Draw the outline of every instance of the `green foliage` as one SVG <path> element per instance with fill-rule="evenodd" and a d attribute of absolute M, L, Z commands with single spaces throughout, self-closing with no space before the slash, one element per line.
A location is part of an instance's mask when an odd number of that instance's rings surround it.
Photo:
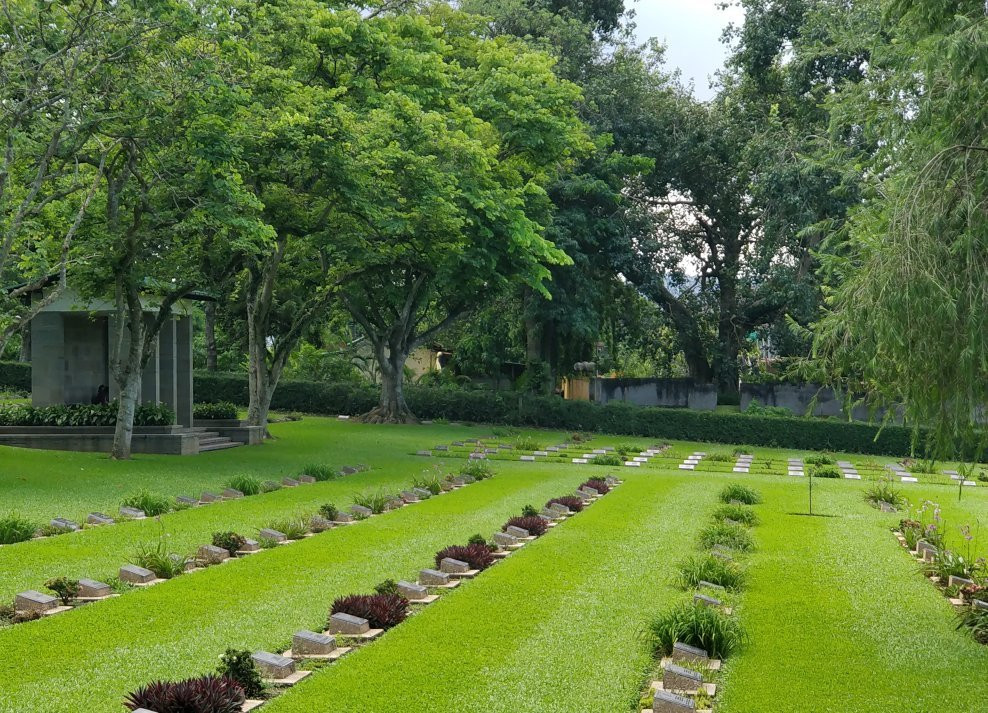
<path fill-rule="evenodd" d="M 746 579 L 744 571 L 736 564 L 710 555 L 699 555 L 690 558 L 680 563 L 679 568 L 678 585 L 684 589 L 696 589 L 701 581 L 722 586 L 732 591 L 738 591 L 744 587 Z"/>
<path fill-rule="evenodd" d="M 729 503 L 734 500 L 739 501 L 747 505 L 754 505 L 762 503 L 762 498 L 759 492 L 748 486 L 738 483 L 731 483 L 722 490 L 719 495 L 719 499 L 724 503 Z"/>
<path fill-rule="evenodd" d="M 142 490 L 137 493 L 129 496 L 122 501 L 122 505 L 126 507 L 136 508 L 144 512 L 146 516 L 151 517 L 157 516 L 168 512 L 172 510 L 174 504 L 172 499 L 164 495 L 146 490 Z"/>
<path fill-rule="evenodd" d="M 221 676 L 229 677 L 238 683 L 247 697 L 256 698 L 263 696 L 265 689 L 263 681 L 253 661 L 251 652 L 246 650 L 240 650 L 228 648 L 222 656 L 221 661 L 217 668 L 217 673 Z"/>
<path fill-rule="evenodd" d="M 833 466 L 821 465 L 815 465 L 810 467 L 810 476 L 817 478 L 823 478 L 838 479 L 842 477 L 841 471 L 837 468 Z"/>
<path fill-rule="evenodd" d="M 772 406 L 762 406 L 756 399 L 752 399 L 748 406 L 744 412 L 749 415 L 776 418 L 794 418 L 794 414 L 788 408 Z"/>
<path fill-rule="evenodd" d="M 608 466 L 620 466 L 623 462 L 619 456 L 611 454 L 597 454 L 592 458 L 591 463 L 595 465 Z"/>
<path fill-rule="evenodd" d="M 716 545 L 722 545 L 738 551 L 745 552 L 753 550 L 755 545 L 753 537 L 747 529 L 740 525 L 733 525 L 721 522 L 712 524 L 700 531 L 699 540 L 704 547 L 710 548 Z"/>
<path fill-rule="evenodd" d="M 724 452 L 713 452 L 705 456 L 704 459 L 711 462 L 731 462 L 735 460 L 736 456 L 730 453 Z"/>
<path fill-rule="evenodd" d="M 736 621 L 713 608 L 691 603 L 683 603 L 668 610 L 648 624 L 647 635 L 650 647 L 656 657 L 670 655 L 676 642 L 681 642 L 704 649 L 713 658 L 725 659 L 740 649 L 747 642 L 747 635 Z"/>
<path fill-rule="evenodd" d="M 958 614 L 959 621 L 957 627 L 958 630 L 966 629 L 970 630 L 972 635 L 978 643 L 988 644 L 988 610 L 974 607 L 975 606 L 969 606 Z"/>
<path fill-rule="evenodd" d="M 750 526 L 755 526 L 759 523 L 759 519 L 756 513 L 751 509 L 743 505 L 733 505 L 727 504 L 719 507 L 713 512 L 713 518 L 718 521 L 732 520 Z"/>
<path fill-rule="evenodd" d="M 153 572 L 158 579 L 170 579 L 185 572 L 186 566 L 190 560 L 187 556 L 177 554 L 168 551 L 163 537 L 156 542 L 139 544 L 130 561 L 136 565 L 147 569 Z"/>
<path fill-rule="evenodd" d="M 399 593 L 397 583 L 394 579 L 386 579 L 374 586 L 374 590 L 377 594 L 396 595 Z"/>
<path fill-rule="evenodd" d="M 834 465 L 836 462 L 832 455 L 822 453 L 820 454 L 814 454 L 807 456 L 803 459 L 806 464 L 811 465 Z"/>
<path fill-rule="evenodd" d="M 439 495 L 442 491 L 442 479 L 438 476 L 420 476 L 413 478 L 412 483 L 413 487 L 419 488 L 427 490 L 433 495 Z"/>
<path fill-rule="evenodd" d="M 880 507 L 882 503 L 886 503 L 892 506 L 896 509 L 899 509 L 905 505 L 906 501 L 900 490 L 894 486 L 893 481 L 886 476 L 868 487 L 864 494 L 864 499 L 875 507 Z"/>
<path fill-rule="evenodd" d="M 268 528 L 282 533 L 290 540 L 300 540 L 308 533 L 309 529 L 305 518 L 300 516 L 292 516 L 276 520 L 267 525 Z"/>
<path fill-rule="evenodd" d="M 194 419 L 210 420 L 214 419 L 219 420 L 236 420 L 238 417 L 238 410 L 236 405 L 230 402 L 214 402 L 212 403 L 195 403 L 193 410 L 193 415 Z"/>
<path fill-rule="evenodd" d="M 365 507 L 371 509 L 374 514 L 379 514 L 385 512 L 393 496 L 388 492 L 382 489 L 372 491 L 367 491 L 359 493 L 353 493 L 352 498 L 353 504 Z M 435 483 L 429 483 L 438 486 L 438 478 Z"/>
<path fill-rule="evenodd" d="M 80 586 L 78 580 L 68 578 L 63 576 L 47 580 L 45 584 L 46 588 L 54 593 L 60 600 L 63 606 L 69 606 L 79 595 Z"/>
<path fill-rule="evenodd" d="M 31 364 L 20 362 L 0 361 L 0 389 L 26 393 L 30 393 L 32 387 L 31 380 Z"/>
<path fill-rule="evenodd" d="M 513 445 L 515 449 L 522 451 L 531 451 L 540 450 L 542 447 L 542 443 L 537 439 L 533 437 L 519 437 L 514 440 Z"/>
<path fill-rule="evenodd" d="M 334 479 L 339 477 L 339 473 L 335 469 L 328 465 L 324 464 L 309 464 L 301 468 L 300 475 L 308 475 L 321 482 Z"/>
<path fill-rule="evenodd" d="M 468 537 L 468 545 L 486 545 L 487 541 L 482 534 L 477 533 Z"/>
<path fill-rule="evenodd" d="M 19 404 L 0 404 L 0 426 L 66 426 L 79 427 L 83 426 L 108 427 L 115 425 L 118 406 L 114 401 L 108 404 L 80 404 L 37 407 Z M 174 424 L 175 414 L 166 405 L 146 403 L 140 405 L 135 413 L 134 426 L 160 426 Z"/>
<path fill-rule="evenodd" d="M 258 478 L 245 474 L 233 477 L 228 483 L 228 487 L 238 490 L 246 496 L 252 496 L 261 493 L 262 489 L 262 483 Z"/>
<path fill-rule="evenodd" d="M 243 550 L 246 545 L 246 538 L 233 531 L 227 531 L 223 532 L 214 532 L 211 541 L 213 545 L 227 550 L 231 556 L 236 556 L 237 552 Z"/>
<path fill-rule="evenodd" d="M 28 540 L 32 538 L 37 529 L 37 525 L 15 513 L 0 517 L 0 544 L 12 544 Z"/>
<path fill-rule="evenodd" d="M 477 459 L 471 460 L 461 466 L 458 472 L 462 475 L 470 476 L 479 481 L 495 476 L 495 472 L 492 466 L 484 460 Z"/>
<path fill-rule="evenodd" d="M 326 503 L 319 507 L 319 512 L 321 516 L 330 521 L 334 521 L 340 512 L 338 507 L 334 504 L 330 503 Z"/>

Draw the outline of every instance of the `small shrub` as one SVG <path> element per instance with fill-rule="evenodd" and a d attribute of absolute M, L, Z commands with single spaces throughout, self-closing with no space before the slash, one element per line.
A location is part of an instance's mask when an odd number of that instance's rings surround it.
<path fill-rule="evenodd" d="M 752 455 L 750 449 L 743 447 L 738 447 L 733 449 L 732 454 L 735 457 L 743 455 Z"/>
<path fill-rule="evenodd" d="M 723 659 L 728 657 L 739 649 L 747 640 L 746 634 L 737 622 L 715 609 L 699 604 L 688 602 L 668 610 L 650 623 L 647 631 L 650 646 L 656 657 L 670 655 L 673 647 L 677 641 L 706 650 L 711 657 Z"/>
<path fill-rule="evenodd" d="M 550 507 L 553 503 L 557 503 L 566 506 L 573 512 L 581 512 L 584 508 L 584 503 L 578 496 L 564 496 L 562 497 L 553 498 L 546 502 L 546 507 Z"/>
<path fill-rule="evenodd" d="M 733 520 L 749 526 L 755 526 L 759 524 L 759 519 L 756 513 L 752 510 L 744 506 L 732 505 L 729 504 L 718 507 L 713 514 L 714 519 L 720 522 L 727 520 Z"/>
<path fill-rule="evenodd" d="M 396 595 L 399 593 L 397 583 L 395 580 L 389 578 L 375 585 L 374 589 L 377 594 Z"/>
<path fill-rule="evenodd" d="M 179 555 L 175 553 L 169 553 L 165 547 L 164 541 L 159 539 L 158 543 L 152 544 L 146 543 L 139 545 L 132 559 L 132 563 L 152 571 L 159 579 L 170 579 L 183 573 L 189 560 L 187 556 Z"/>
<path fill-rule="evenodd" d="M 909 463 L 908 468 L 912 473 L 929 474 L 936 474 L 939 472 L 935 461 L 931 460 L 920 460 Z"/>
<path fill-rule="evenodd" d="M 238 490 L 246 496 L 251 496 L 259 494 L 262 489 L 260 480 L 252 476 L 246 475 L 239 475 L 229 481 L 228 487 Z"/>
<path fill-rule="evenodd" d="M 577 443 L 586 442 L 592 439 L 592 437 L 590 434 L 579 432 L 575 432 L 570 435 L 570 442 Z"/>
<path fill-rule="evenodd" d="M 722 503 L 730 503 L 733 499 L 748 505 L 754 505 L 762 503 L 762 498 L 759 492 L 748 486 L 738 483 L 731 483 L 722 490 L 719 497 Z"/>
<path fill-rule="evenodd" d="M 0 624 L 9 624 L 13 623 L 13 620 L 16 615 L 16 611 L 13 606 L 5 604 L 0 604 Z"/>
<path fill-rule="evenodd" d="M 235 532 L 230 531 L 224 532 L 215 532 L 212 536 L 212 545 L 222 548 L 227 550 L 231 556 L 236 556 L 237 552 L 243 550 L 246 545 L 246 538 Z"/>
<path fill-rule="evenodd" d="M 478 533 L 471 536 L 468 540 L 468 545 L 488 545 L 487 540 L 480 534 Z"/>
<path fill-rule="evenodd" d="M 173 508 L 173 501 L 167 496 L 145 490 L 139 492 L 124 499 L 122 505 L 126 507 L 136 508 L 144 512 L 148 517 L 152 517 L 167 513 Z"/>
<path fill-rule="evenodd" d="M 732 462 L 737 458 L 733 454 L 725 452 L 714 452 L 705 456 L 704 460 L 712 462 Z"/>
<path fill-rule="evenodd" d="M 65 577 L 58 577 L 49 580 L 45 583 L 45 587 L 56 595 L 60 600 L 63 606 L 68 606 L 78 597 L 80 588 L 79 581 Z"/>
<path fill-rule="evenodd" d="M 593 457 L 591 463 L 595 465 L 606 466 L 621 466 L 623 462 L 620 456 L 612 454 L 598 454 Z"/>
<path fill-rule="evenodd" d="M 235 404 L 228 402 L 217 402 L 215 403 L 199 403 L 194 405 L 193 410 L 193 418 L 205 420 L 234 420 L 238 419 L 238 410 Z"/>
<path fill-rule="evenodd" d="M 236 682 L 241 688 L 246 697 L 257 698 L 264 694 L 265 686 L 258 670 L 253 661 L 251 652 L 246 650 L 239 650 L 228 648 L 222 657 L 217 669 L 218 674 L 229 678 Z"/>
<path fill-rule="evenodd" d="M 447 557 L 468 563 L 471 569 L 484 570 L 491 566 L 494 560 L 490 547 L 486 543 L 482 544 L 471 544 L 464 546 L 449 546 L 437 552 L 434 559 L 437 568 L 439 568 L 441 561 Z"/>
<path fill-rule="evenodd" d="M 605 480 L 598 478 L 591 478 L 586 481 L 580 486 L 581 488 L 585 487 L 592 488 L 602 495 L 606 494 L 610 491 L 610 487 Z"/>
<path fill-rule="evenodd" d="M 810 465 L 835 465 L 836 461 L 833 457 L 827 454 L 814 454 L 804 458 L 804 463 Z"/>
<path fill-rule="evenodd" d="M 710 548 L 716 545 L 722 545 L 741 552 L 747 552 L 754 549 L 754 541 L 748 530 L 744 526 L 724 523 L 715 523 L 706 527 L 700 532 L 699 539 L 703 546 Z"/>
<path fill-rule="evenodd" d="M 13 544 L 31 539 L 34 535 L 37 529 L 36 525 L 30 521 L 21 517 L 16 513 L 12 513 L 8 515 L 0 518 L 0 544 Z"/>
<path fill-rule="evenodd" d="M 523 436 L 515 439 L 513 443 L 514 448 L 521 451 L 531 451 L 540 450 L 542 445 L 538 440 L 532 437 L 527 437 Z"/>
<path fill-rule="evenodd" d="M 49 523 L 40 526 L 36 532 L 37 535 L 43 537 L 52 537 L 69 533 L 73 531 L 71 528 Z"/>
<path fill-rule="evenodd" d="M 530 505 L 525 505 L 522 509 L 522 516 L 528 517 L 539 516 L 539 511 L 535 507 L 529 504 Z"/>
<path fill-rule="evenodd" d="M 15 613 L 11 621 L 12 624 L 18 624 L 42 619 L 44 615 L 41 611 L 32 610 L 30 611 L 25 611 L 15 612 Z"/>
<path fill-rule="evenodd" d="M 645 450 L 645 448 L 639 445 L 633 444 L 620 444 L 615 449 L 616 452 L 623 456 L 633 456 L 637 455 Z"/>
<path fill-rule="evenodd" d="M 319 514 L 326 519 L 330 521 L 335 520 L 339 513 L 338 507 L 331 503 L 327 503 L 319 506 Z"/>
<path fill-rule="evenodd" d="M 532 535 L 536 536 L 540 536 L 546 532 L 548 528 L 547 522 L 539 516 L 523 516 L 510 518 L 502 527 L 502 531 L 506 530 L 508 526 L 513 526 L 525 529 Z"/>
<path fill-rule="evenodd" d="M 125 698 L 124 706 L 132 711 L 141 708 L 161 713 L 239 713 L 246 698 L 244 690 L 233 678 L 210 675 L 175 682 L 157 681 L 142 687 L 131 693 Z"/>
<path fill-rule="evenodd" d="M 399 624 L 407 617 L 409 604 L 408 600 L 398 594 L 375 594 L 371 595 L 351 595 L 339 598 L 334 601 L 329 614 L 344 613 L 367 619 L 371 628 L 389 629 Z"/>
<path fill-rule="evenodd" d="M 339 475 L 332 467 L 324 464 L 308 464 L 301 469 L 299 475 L 307 475 L 312 477 L 321 482 L 337 478 Z"/>
<path fill-rule="evenodd" d="M 308 533 L 308 527 L 306 519 L 300 516 L 291 516 L 273 522 L 266 527 L 285 534 L 289 540 L 296 540 L 301 539 Z"/>
<path fill-rule="evenodd" d="M 758 401 L 753 399 L 743 413 L 750 415 L 777 418 L 794 418 L 794 414 L 788 409 L 784 407 L 768 406 L 762 406 Z"/>
<path fill-rule="evenodd" d="M 414 477 L 412 483 L 413 487 L 427 490 L 433 495 L 439 495 L 442 491 L 442 479 L 437 476 L 433 476 L 429 477 Z"/>
<path fill-rule="evenodd" d="M 679 566 L 678 584 L 684 589 L 693 589 L 698 587 L 699 582 L 703 581 L 722 586 L 733 592 L 742 589 L 745 583 L 745 574 L 736 564 L 710 555 L 701 555 L 684 560 Z"/>
<path fill-rule="evenodd" d="M 833 466 L 823 465 L 815 465 L 810 468 L 810 476 L 818 478 L 840 479 L 842 475 L 839 469 Z"/>
<path fill-rule="evenodd" d="M 462 475 L 468 475 L 478 480 L 483 480 L 494 476 L 495 473 L 492 466 L 484 460 L 476 459 L 469 461 L 462 466 L 458 472 Z"/>
<path fill-rule="evenodd" d="M 356 493 L 352 495 L 353 504 L 368 508 L 375 514 L 380 514 L 386 511 L 388 505 L 392 499 L 392 495 L 380 488 L 379 490 L 360 493 Z M 436 482 L 438 488 L 438 478 Z"/>
<path fill-rule="evenodd" d="M 901 493 L 893 484 L 891 477 L 884 476 L 867 489 L 864 494 L 864 499 L 874 507 L 880 507 L 883 502 L 897 509 L 899 509 L 905 505 L 906 501 L 904 497 Z"/>

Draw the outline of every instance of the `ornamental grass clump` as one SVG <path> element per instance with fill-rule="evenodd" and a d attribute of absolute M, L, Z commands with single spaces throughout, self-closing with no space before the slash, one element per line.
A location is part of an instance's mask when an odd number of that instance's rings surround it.
<path fill-rule="evenodd" d="M 623 464 L 620 456 L 612 454 L 597 454 L 591 459 L 591 463 L 595 465 L 610 466 L 619 466 Z"/>
<path fill-rule="evenodd" d="M 733 619 L 728 617 L 716 609 L 692 602 L 684 602 L 662 614 L 648 625 L 646 634 L 649 645 L 656 657 L 671 655 L 675 643 L 680 642 L 703 649 L 713 658 L 724 659 L 739 650 L 747 640 L 746 631 Z"/>
<path fill-rule="evenodd" d="M 584 508 L 584 503 L 578 496 L 564 496 L 562 497 L 553 498 L 546 502 L 546 507 L 551 507 L 554 503 L 562 505 L 568 508 L 573 512 L 581 512 Z"/>
<path fill-rule="evenodd" d="M 494 476 L 495 472 L 490 464 L 483 460 L 478 459 L 469 461 L 462 466 L 459 471 L 460 474 L 470 476 L 479 481 L 489 478 Z"/>
<path fill-rule="evenodd" d="M 139 544 L 132 559 L 132 563 L 151 571 L 160 579 L 170 579 L 185 572 L 187 565 L 191 559 L 187 556 L 168 552 L 163 539 L 159 539 L 157 543 L 152 544 L 148 543 Z"/>
<path fill-rule="evenodd" d="M 701 543 L 704 547 L 711 548 L 716 545 L 722 545 L 741 552 L 747 552 L 753 550 L 755 545 L 753 538 L 748 530 L 743 525 L 730 524 L 721 522 L 709 525 L 700 532 L 699 538 Z"/>
<path fill-rule="evenodd" d="M 231 479 L 226 486 L 239 491 L 246 496 L 251 496 L 256 495 L 262 492 L 262 484 L 260 480 L 252 476 L 246 475 L 240 475 Z"/>
<path fill-rule="evenodd" d="M 159 713 L 239 713 L 246 699 L 245 691 L 234 679 L 224 676 L 208 675 L 175 682 L 157 681 L 137 689 L 125 698 L 124 705 L 129 710 L 145 709 Z"/>
<path fill-rule="evenodd" d="M 124 499 L 122 503 L 123 506 L 137 509 L 143 511 L 147 517 L 152 517 L 167 513 L 173 509 L 173 502 L 168 496 L 143 490 Z"/>
<path fill-rule="evenodd" d="M 731 591 L 737 591 L 743 588 L 745 584 L 745 572 L 735 563 L 709 555 L 699 555 L 688 559 L 679 564 L 679 570 L 678 583 L 681 588 L 688 590 L 697 588 L 702 581 L 722 586 Z"/>
<path fill-rule="evenodd" d="M 580 487 L 582 488 L 587 487 L 595 490 L 602 495 L 606 494 L 610 491 L 610 487 L 605 480 L 598 478 L 591 478 L 584 482 Z"/>
<path fill-rule="evenodd" d="M 494 564 L 494 559 L 491 548 L 486 544 L 455 545 L 447 547 L 437 552 L 434 559 L 437 570 L 443 559 L 450 558 L 466 562 L 471 569 L 484 570 Z"/>
<path fill-rule="evenodd" d="M 321 482 L 337 478 L 339 474 L 331 467 L 324 464 L 308 464 L 300 470 L 299 475 L 307 475 L 312 477 Z"/>
<path fill-rule="evenodd" d="M 305 517 L 298 516 L 293 516 L 277 520 L 266 526 L 270 529 L 280 532 L 286 536 L 288 540 L 301 540 L 308 532 L 308 525 Z"/>
<path fill-rule="evenodd" d="M 731 505 L 727 504 L 719 507 L 713 512 L 713 518 L 720 522 L 731 520 L 750 526 L 755 526 L 759 524 L 759 519 L 756 513 L 748 507 L 739 505 Z"/>
<path fill-rule="evenodd" d="M 32 538 L 37 530 L 37 526 L 29 520 L 22 517 L 15 513 L 0 518 L 0 544 L 12 544 L 28 540 Z"/>
<path fill-rule="evenodd" d="M 730 483 L 720 493 L 720 500 L 724 503 L 729 503 L 735 500 L 748 505 L 754 505 L 762 503 L 762 498 L 759 492 L 748 486 L 738 483 Z"/>
<path fill-rule="evenodd" d="M 387 630 L 401 623 L 408 615 L 409 601 L 399 594 L 372 594 L 370 595 L 351 595 L 338 598 L 332 604 L 330 615 L 342 613 L 366 619 L 371 628 Z"/>
<path fill-rule="evenodd" d="M 542 535 L 548 530 L 548 522 L 539 516 L 520 516 L 509 519 L 502 527 L 502 531 L 505 531 L 509 526 L 513 526 L 521 528 L 527 531 L 532 535 L 537 537 Z"/>
<path fill-rule="evenodd" d="M 972 605 L 958 614 L 959 622 L 958 620 L 957 630 L 966 629 L 970 630 L 976 641 L 983 644 L 988 644 L 988 610 L 981 608 L 977 608 Z"/>
<path fill-rule="evenodd" d="M 393 496 L 388 492 L 382 489 L 352 494 L 352 500 L 354 505 L 365 507 L 369 509 L 375 514 L 380 514 L 385 512 Z"/>
<path fill-rule="evenodd" d="M 412 483 L 413 487 L 427 490 L 433 495 L 439 495 L 442 491 L 442 478 L 437 476 L 432 476 L 428 477 L 414 477 Z"/>
<path fill-rule="evenodd" d="M 905 498 L 898 489 L 894 487 L 892 480 L 889 476 L 884 476 L 867 489 L 864 494 L 864 499 L 874 507 L 879 508 L 885 503 L 897 510 L 905 506 L 906 502 Z"/>

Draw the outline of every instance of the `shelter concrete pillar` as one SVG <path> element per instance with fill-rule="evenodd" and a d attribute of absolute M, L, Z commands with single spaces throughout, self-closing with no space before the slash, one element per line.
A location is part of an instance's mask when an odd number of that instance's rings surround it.
<path fill-rule="evenodd" d="M 176 324 L 175 319 L 168 319 L 163 325 L 159 334 L 159 378 L 160 400 L 176 412 L 178 404 L 177 393 Z"/>
<path fill-rule="evenodd" d="M 34 406 L 60 405 L 65 403 L 65 362 L 64 325 L 62 315 L 58 313 L 41 312 L 31 320 L 32 402 Z"/>
<path fill-rule="evenodd" d="M 175 331 L 176 407 L 177 423 L 187 427 L 192 427 L 193 421 L 193 330 L 192 319 L 187 316 L 181 316 L 174 321 Z"/>
<path fill-rule="evenodd" d="M 150 356 L 142 371 L 141 382 L 141 403 L 156 403 L 161 401 L 159 373 L 159 357 L 160 339 L 156 336 L 153 343 Z M 153 317 L 145 314 L 144 321 L 146 331 L 153 324 Z"/>

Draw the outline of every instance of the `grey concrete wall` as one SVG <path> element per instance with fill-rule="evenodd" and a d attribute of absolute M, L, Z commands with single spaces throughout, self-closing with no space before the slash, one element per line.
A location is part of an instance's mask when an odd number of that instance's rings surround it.
<path fill-rule="evenodd" d="M 64 403 L 91 403 L 100 385 L 109 385 L 107 334 L 106 317 L 91 317 L 87 314 L 63 314 L 64 336 Z"/>
<path fill-rule="evenodd" d="M 192 318 L 185 316 L 175 320 L 176 400 L 175 410 L 178 424 L 189 427 L 193 425 L 193 331 Z"/>
<path fill-rule="evenodd" d="M 717 390 L 715 385 L 698 384 L 689 379 L 670 379 L 596 378 L 591 381 L 591 395 L 597 403 L 605 404 L 611 401 L 622 401 L 642 406 L 685 408 L 701 410 L 714 410 L 717 402 Z"/>
<path fill-rule="evenodd" d="M 740 391 L 740 407 L 743 412 L 756 399 L 760 405 L 787 408 L 799 417 L 807 415 L 811 404 L 816 399 L 811 416 L 828 416 L 846 418 L 842 400 L 838 399 L 832 389 L 815 384 L 750 384 L 742 383 Z M 873 418 L 864 404 L 853 408 L 852 415 L 853 420 L 867 421 Z"/>
<path fill-rule="evenodd" d="M 65 369 L 63 315 L 56 313 L 41 312 L 31 321 L 32 339 L 32 404 L 36 407 L 65 404 L 64 377 Z"/>
<path fill-rule="evenodd" d="M 161 402 L 169 406 L 172 410 L 177 411 L 178 402 L 177 395 L 176 322 L 168 319 L 162 327 L 159 334 L 159 395 Z"/>

